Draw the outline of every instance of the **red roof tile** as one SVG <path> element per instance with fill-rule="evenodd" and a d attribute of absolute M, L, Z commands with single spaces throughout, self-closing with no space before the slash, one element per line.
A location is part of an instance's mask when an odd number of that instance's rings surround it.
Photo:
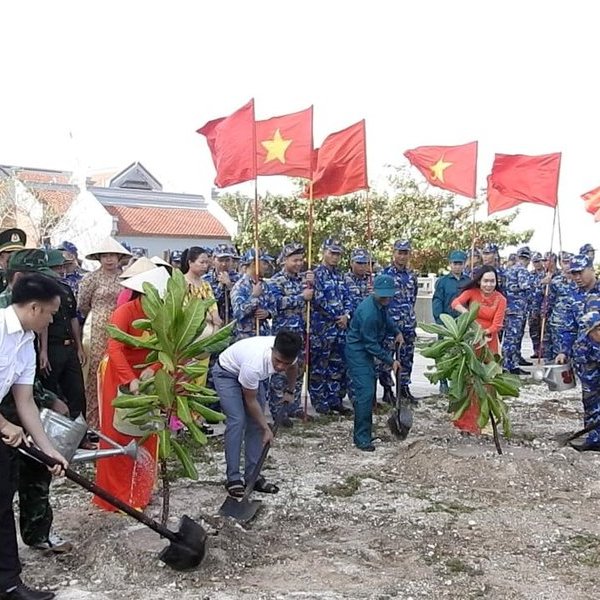
<path fill-rule="evenodd" d="M 229 238 L 228 232 L 219 220 L 206 210 L 174 208 L 139 207 L 123 206 L 105 206 L 106 210 L 113 216 L 118 218 L 118 236 L 133 235 L 219 238 Z"/>
<path fill-rule="evenodd" d="M 29 182 L 46 183 L 66 184 L 70 183 L 71 172 L 62 172 L 38 170 L 19 169 L 15 173 L 18 178 L 25 183 Z"/>
<path fill-rule="evenodd" d="M 75 188 L 67 189 L 47 189 L 37 188 L 30 188 L 30 189 L 38 199 L 48 205 L 51 209 L 57 213 L 65 213 L 69 208 L 77 196 L 79 190 Z"/>

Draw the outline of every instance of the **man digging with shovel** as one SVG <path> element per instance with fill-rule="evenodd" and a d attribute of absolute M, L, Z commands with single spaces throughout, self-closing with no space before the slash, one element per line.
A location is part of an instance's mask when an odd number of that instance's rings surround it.
<path fill-rule="evenodd" d="M 354 443 L 358 449 L 371 452 L 375 450 L 372 440 L 372 413 L 376 382 L 375 357 L 390 366 L 396 375 L 400 366 L 399 361 L 394 359 L 391 352 L 384 347 L 386 336 L 395 337 L 396 344 L 403 344 L 403 338 L 398 326 L 390 319 L 386 308 L 397 290 L 392 276 L 382 274 L 374 278 L 373 293 L 359 304 L 351 320 L 347 335 L 345 352 L 347 364 L 347 370 L 354 397 Z"/>
<path fill-rule="evenodd" d="M 283 402 L 293 402 L 298 369 L 297 359 L 303 344 L 302 336 L 284 329 L 275 336 L 262 336 L 249 338 L 238 341 L 222 352 L 212 370 L 214 385 L 219 396 L 222 410 L 227 417 L 224 435 L 225 455 L 227 466 L 227 481 L 225 486 L 230 496 L 242 499 L 246 491 L 246 485 L 250 485 L 266 445 L 272 443 L 273 433 L 266 420 L 264 413 L 266 398 L 266 383 L 270 376 L 276 373 L 286 373 L 287 384 L 283 397 Z M 255 491 L 266 493 L 277 493 L 279 488 L 259 475 L 252 486 Z M 245 475 L 243 480 L 240 471 L 240 458 L 243 440 L 245 445 Z"/>

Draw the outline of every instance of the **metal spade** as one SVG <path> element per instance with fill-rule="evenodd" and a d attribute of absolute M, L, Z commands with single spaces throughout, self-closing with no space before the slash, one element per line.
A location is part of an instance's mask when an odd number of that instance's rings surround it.
<path fill-rule="evenodd" d="M 191 569 L 199 566 L 206 553 L 206 542 L 207 534 L 203 527 L 186 515 L 181 518 L 178 531 L 174 532 L 155 521 L 140 511 L 119 499 L 71 469 L 67 468 L 64 473 L 67 478 L 86 489 L 167 539 L 171 543 L 159 553 L 159 559 L 172 568 L 179 571 Z M 54 466 L 57 462 L 37 448 L 23 445 L 19 450 L 48 466 Z"/>
<path fill-rule="evenodd" d="M 395 377 L 396 381 L 396 404 L 395 408 L 389 416 L 387 421 L 389 429 L 393 435 L 401 441 L 406 439 L 413 424 L 413 414 L 411 409 L 408 404 L 408 400 L 401 397 L 400 390 L 400 378 L 398 372 Z M 396 347 L 396 357 L 398 357 L 399 349 L 399 344 Z"/>

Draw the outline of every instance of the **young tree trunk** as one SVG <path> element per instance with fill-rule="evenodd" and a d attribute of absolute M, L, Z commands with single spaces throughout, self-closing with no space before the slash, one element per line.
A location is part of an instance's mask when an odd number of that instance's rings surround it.
<path fill-rule="evenodd" d="M 500 444 L 496 421 L 492 413 L 490 411 L 490 418 L 492 426 L 493 431 L 493 435 L 494 441 L 497 451 L 498 454 L 501 455 L 503 454 Z"/>
<path fill-rule="evenodd" d="M 166 526 L 168 521 L 170 506 L 170 485 L 168 475 L 167 463 L 166 459 L 160 459 L 160 476 L 162 483 L 162 502 L 161 525 Z"/>

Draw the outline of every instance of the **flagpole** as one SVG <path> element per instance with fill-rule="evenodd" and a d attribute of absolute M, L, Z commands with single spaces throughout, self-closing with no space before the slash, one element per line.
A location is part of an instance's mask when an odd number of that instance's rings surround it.
<path fill-rule="evenodd" d="M 254 208 L 253 241 L 255 256 L 254 264 L 255 268 L 255 280 L 253 277 L 253 282 L 260 283 L 260 269 L 259 246 L 259 209 L 257 176 L 257 150 L 256 127 L 255 108 L 253 101 L 252 112 L 253 110 L 252 146 L 254 173 Z M 255 326 L 256 336 L 260 336 L 260 321 L 257 316 L 255 319 Z"/>
<path fill-rule="evenodd" d="M 471 256 L 471 265 L 470 269 L 471 273 L 471 277 L 473 277 L 474 265 L 474 256 L 476 240 L 476 199 L 473 199 L 473 203 L 472 226 L 472 233 Z"/>
<path fill-rule="evenodd" d="M 372 256 L 373 242 L 372 230 L 371 213 L 372 213 L 371 206 L 371 200 L 368 187 L 365 191 L 366 209 L 367 233 L 367 240 L 369 256 L 369 271 L 370 285 L 373 286 L 373 260 Z"/>
<path fill-rule="evenodd" d="M 310 363 L 310 348 L 311 316 L 311 301 L 308 301 L 306 307 L 306 330 L 304 372 L 303 384 L 304 392 L 303 405 L 304 413 L 303 418 L 306 423 L 307 418 L 308 404 L 309 369 Z M 312 249 L 313 227 L 313 183 L 311 178 L 309 185 L 308 212 L 307 243 L 307 271 L 312 270 Z"/>

